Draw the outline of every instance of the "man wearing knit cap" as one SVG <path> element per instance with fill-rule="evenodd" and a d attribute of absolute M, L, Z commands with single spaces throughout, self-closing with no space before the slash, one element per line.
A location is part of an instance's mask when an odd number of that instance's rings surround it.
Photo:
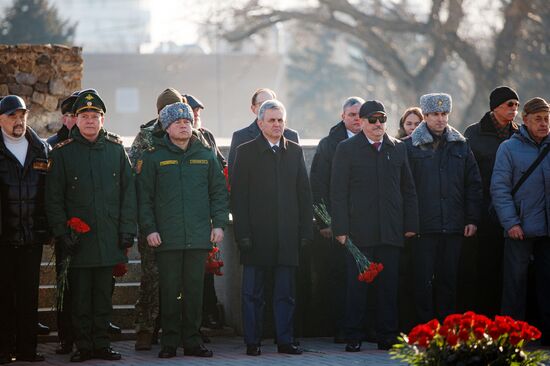
<path fill-rule="evenodd" d="M 426 322 L 434 318 L 443 319 L 448 315 L 456 311 L 456 299 L 458 267 L 463 238 L 475 235 L 480 217 L 480 207 L 482 196 L 481 177 L 474 156 L 462 134 L 448 124 L 449 115 L 452 109 L 452 100 L 450 95 L 443 93 L 434 93 L 421 96 L 420 103 L 424 119 L 406 142 L 411 169 L 415 182 L 418 198 L 420 225 L 419 235 L 412 244 L 415 249 L 413 253 L 414 273 L 413 278 L 417 323 Z"/>
<path fill-rule="evenodd" d="M 550 185 L 548 177 L 550 177 L 550 137 L 550 107 L 544 99 L 536 97 L 525 103 L 522 113 L 523 124 L 517 134 L 501 144 L 497 152 L 491 183 L 491 195 L 496 212 L 504 230 L 505 240 L 504 248 L 502 302 L 501 314 L 521 320 L 525 320 L 527 277 L 527 272 L 531 256 L 535 261 L 535 284 L 542 335 L 541 344 L 545 346 L 550 345 L 550 265 Z M 531 172 L 527 177 L 525 172 Z"/>
<path fill-rule="evenodd" d="M 27 124 L 28 109 L 23 99 L 15 95 L 8 95 L 0 100 L 0 187 L 0 216 L 1 220 L 0 247 L 0 328 L 0 364 L 10 363 L 14 357 L 19 361 L 35 362 L 44 360 L 44 355 L 37 353 L 38 293 L 40 266 L 43 245 L 50 240 L 44 209 L 44 194 L 45 176 L 48 169 L 48 146 Z"/>
<path fill-rule="evenodd" d="M 108 331 L 112 308 L 112 271 L 115 264 L 127 262 L 125 250 L 133 245 L 137 223 L 136 208 L 135 183 L 130 164 L 121 139 L 103 128 L 106 109 L 104 102 L 94 89 L 79 92 L 72 109 L 77 118 L 76 127 L 72 129 L 70 138 L 56 145 L 52 152 L 46 184 L 46 212 L 50 229 L 64 252 L 71 257 L 69 272 L 72 320 L 77 350 L 70 358 L 71 362 L 82 362 L 93 358 L 109 360 L 121 360 L 121 354 L 111 349 Z M 76 241 L 67 224 L 67 220 L 77 217 L 90 226 L 89 233 L 81 234 Z"/>
<path fill-rule="evenodd" d="M 162 332 L 160 358 L 170 358 L 176 356 L 176 351 L 183 339 L 184 355 L 203 357 L 212 357 L 212 352 L 203 346 L 200 332 L 203 291 L 204 264 L 213 244 L 223 241 L 223 229 L 228 221 L 228 194 L 220 165 L 210 146 L 201 142 L 192 132 L 193 114 L 189 105 L 178 102 L 164 107 L 159 113 L 159 121 L 166 134 L 161 137 L 154 137 L 153 146 L 143 154 L 137 180 L 140 231 L 155 252 L 159 275 Z"/>
<path fill-rule="evenodd" d="M 518 131 L 519 127 L 514 121 L 519 109 L 519 97 L 515 90 L 507 86 L 499 86 L 492 91 L 489 98 L 489 109 L 479 122 L 471 125 L 466 129 L 464 134 L 473 152 L 480 170 L 483 189 L 482 213 L 476 237 L 465 241 L 461 261 L 460 275 L 464 291 L 459 292 L 459 302 L 465 309 L 473 310 L 491 317 L 500 313 L 502 270 L 502 258 L 504 243 L 503 230 L 497 220 L 489 215 L 489 209 L 491 200 L 490 191 L 490 183 L 497 150 L 501 143 L 509 138 Z"/>
<path fill-rule="evenodd" d="M 139 234 L 138 239 L 138 248 L 141 259 L 141 277 L 139 295 L 135 306 L 136 320 L 136 337 L 135 350 L 150 350 L 152 342 L 156 342 L 156 332 L 159 326 L 159 305 L 158 272 L 153 249 L 147 245 L 146 238 Z M 141 168 L 141 163 L 138 164 L 144 152 L 153 145 L 153 136 L 161 137 L 165 134 L 157 117 L 142 125 L 129 150 L 129 158 L 134 169 L 138 172 Z M 166 88 L 158 97 L 156 102 L 157 114 L 167 105 L 184 101 L 182 95 L 176 90 L 172 88 Z"/>

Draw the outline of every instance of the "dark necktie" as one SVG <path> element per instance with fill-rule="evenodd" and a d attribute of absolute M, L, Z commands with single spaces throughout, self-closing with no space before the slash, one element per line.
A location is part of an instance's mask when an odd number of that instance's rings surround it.
<path fill-rule="evenodd" d="M 379 148 L 381 144 L 381 142 L 373 142 L 372 145 L 376 151 L 379 151 Z"/>
<path fill-rule="evenodd" d="M 274 146 L 273 144 L 272 149 L 275 154 L 277 154 L 279 150 L 279 146 L 275 145 Z"/>

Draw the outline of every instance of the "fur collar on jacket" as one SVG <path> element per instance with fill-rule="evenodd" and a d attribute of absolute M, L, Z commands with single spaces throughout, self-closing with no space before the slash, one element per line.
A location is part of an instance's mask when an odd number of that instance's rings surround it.
<path fill-rule="evenodd" d="M 422 121 L 420 125 L 415 129 L 411 136 L 413 146 L 418 146 L 433 143 L 433 137 L 429 130 L 425 121 Z M 460 132 L 451 126 L 449 125 L 447 126 L 446 141 L 449 142 L 465 142 L 466 140 L 464 136 Z"/>

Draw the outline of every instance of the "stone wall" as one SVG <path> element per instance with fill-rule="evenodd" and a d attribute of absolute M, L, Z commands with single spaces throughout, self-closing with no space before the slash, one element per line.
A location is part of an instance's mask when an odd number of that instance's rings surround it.
<path fill-rule="evenodd" d="M 23 98 L 31 110 L 29 116 L 29 124 L 42 138 L 53 134 L 61 127 L 59 107 L 62 100 L 73 92 L 81 88 L 83 68 L 82 49 L 78 47 L 69 47 L 61 45 L 36 45 L 23 44 L 19 45 L 0 45 L 0 96 L 14 94 Z"/>

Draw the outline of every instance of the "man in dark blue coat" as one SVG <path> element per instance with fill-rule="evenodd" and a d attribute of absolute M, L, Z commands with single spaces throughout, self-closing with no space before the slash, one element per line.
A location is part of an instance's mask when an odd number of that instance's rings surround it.
<path fill-rule="evenodd" d="M 417 322 L 426 322 L 437 316 L 441 321 L 448 315 L 456 311 L 456 298 L 458 266 L 463 238 L 475 235 L 480 217 L 480 210 L 482 199 L 482 189 L 480 173 L 473 154 L 464 137 L 455 129 L 448 125 L 448 117 L 452 107 L 451 95 L 442 93 L 434 93 L 421 96 L 420 103 L 424 119 L 406 142 L 411 169 L 414 178 L 418 197 L 420 224 L 419 237 L 412 242 L 413 254 L 414 289 Z"/>
<path fill-rule="evenodd" d="M 399 140 L 389 136 L 385 133 L 387 116 L 383 104 L 377 101 L 367 101 L 360 108 L 360 116 L 363 120 L 363 131 L 355 136 L 340 143 L 337 147 L 332 166 L 331 187 L 332 231 L 339 243 L 343 245 L 349 237 L 370 260 L 383 263 L 384 269 L 372 284 L 376 298 L 376 314 L 366 314 L 365 309 L 367 297 L 366 289 L 368 285 L 358 280 L 358 273 L 355 261 L 351 255 L 347 255 L 347 284 L 345 328 L 348 341 L 346 352 L 360 352 L 363 335 L 363 327 L 366 316 L 376 317 L 378 349 L 388 350 L 397 340 L 398 330 L 398 307 L 397 300 L 399 259 L 400 251 L 406 237 L 413 237 L 418 229 L 418 208 L 414 184 L 409 166 L 405 144 Z"/>
<path fill-rule="evenodd" d="M 258 123 L 257 117 L 248 127 L 238 130 L 233 133 L 230 148 L 228 159 L 228 171 L 229 177 L 231 177 L 237 149 L 238 146 L 254 139 L 261 133 Z M 275 92 L 267 88 L 260 88 L 255 91 L 252 97 L 250 110 L 257 116 L 261 105 L 267 100 L 273 99 L 277 99 Z M 286 127 L 283 134 L 285 138 L 294 142 L 299 143 L 299 137 L 297 132 Z"/>
<path fill-rule="evenodd" d="M 362 121 L 359 117 L 360 106 L 366 101 L 358 97 L 349 97 L 344 101 L 341 121 L 332 127 L 328 135 L 320 140 L 313 158 L 310 173 L 310 179 L 314 205 L 325 204 L 330 215 L 330 184 L 332 161 L 338 143 L 354 136 L 362 130 Z M 322 241 L 327 245 L 318 248 L 324 269 L 328 276 L 322 281 L 326 283 L 328 299 L 328 305 L 331 310 L 336 343 L 343 343 L 345 339 L 343 325 L 345 310 L 346 254 L 346 250 L 333 240 L 331 227 L 326 225 L 318 217 L 316 222 L 321 236 L 326 239 Z"/>
<path fill-rule="evenodd" d="M 268 271 L 273 271 L 273 305 L 278 353 L 301 354 L 302 350 L 294 344 L 293 323 L 295 304 L 295 271 L 299 261 L 299 252 L 300 246 L 311 240 L 313 219 L 311 193 L 302 150 L 298 144 L 287 139 L 283 135 L 286 116 L 286 111 L 282 103 L 275 100 L 268 100 L 262 104 L 258 114 L 258 125 L 262 133 L 253 140 L 238 147 L 237 151 L 232 182 L 231 203 L 234 220 L 235 237 L 241 252 L 241 262 L 243 266 L 242 301 L 244 337 L 248 355 L 257 356 L 261 353 L 260 345 L 265 302 L 264 297 L 264 288 Z"/>

